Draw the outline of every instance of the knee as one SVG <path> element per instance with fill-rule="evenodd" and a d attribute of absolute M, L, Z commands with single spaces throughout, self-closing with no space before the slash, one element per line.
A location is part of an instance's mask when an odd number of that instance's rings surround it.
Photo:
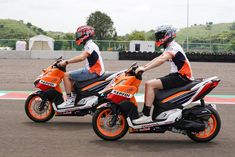
<path fill-rule="evenodd" d="M 70 76 L 68 72 L 64 73 L 64 78 L 69 78 Z"/>
<path fill-rule="evenodd" d="M 149 88 L 153 85 L 152 84 L 151 80 L 148 80 L 147 82 L 146 80 L 145 87 Z"/>

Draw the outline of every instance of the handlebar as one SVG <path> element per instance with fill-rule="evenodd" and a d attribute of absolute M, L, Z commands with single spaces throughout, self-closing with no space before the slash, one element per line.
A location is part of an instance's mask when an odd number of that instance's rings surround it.
<path fill-rule="evenodd" d="M 140 72 L 136 73 L 136 69 L 140 66 L 137 65 L 137 62 L 134 63 L 127 69 L 125 73 L 131 75 L 131 76 L 135 76 L 137 79 L 142 80 L 143 71 L 138 71 Z"/>
<path fill-rule="evenodd" d="M 65 67 L 61 67 L 58 63 L 59 63 L 64 60 L 61 55 L 60 57 L 56 59 L 56 60 L 52 65 L 52 66 L 57 68 L 61 70 L 62 71 L 66 72 L 66 65 Z"/>

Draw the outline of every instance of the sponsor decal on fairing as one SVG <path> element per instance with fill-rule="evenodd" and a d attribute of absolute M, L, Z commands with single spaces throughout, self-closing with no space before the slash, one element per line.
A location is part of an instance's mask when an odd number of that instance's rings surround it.
<path fill-rule="evenodd" d="M 127 93 L 123 92 L 115 90 L 114 89 L 111 93 L 116 95 L 128 98 L 130 98 L 134 95 Z"/>

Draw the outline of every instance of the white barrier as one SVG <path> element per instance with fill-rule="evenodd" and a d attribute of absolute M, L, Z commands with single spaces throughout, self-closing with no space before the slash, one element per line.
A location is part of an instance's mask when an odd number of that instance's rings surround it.
<path fill-rule="evenodd" d="M 61 56 L 65 59 L 71 58 L 80 54 L 82 52 L 80 51 L 34 51 L 20 51 L 10 50 L 12 51 L 1 50 L 0 53 L 0 59 L 55 59 Z M 119 58 L 119 53 L 117 52 L 106 51 L 102 51 L 101 54 L 104 60 L 118 60 Z"/>

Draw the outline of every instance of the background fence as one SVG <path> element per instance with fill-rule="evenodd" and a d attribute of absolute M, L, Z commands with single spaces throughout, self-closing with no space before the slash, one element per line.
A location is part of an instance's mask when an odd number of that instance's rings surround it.
<path fill-rule="evenodd" d="M 189 43 L 189 52 L 198 53 L 235 53 L 235 44 L 230 44 L 212 43 Z M 119 41 L 101 40 L 94 40 L 97 44 L 99 47 L 101 51 L 128 51 L 129 49 L 129 41 Z M 77 50 L 82 50 L 82 46 L 76 46 L 75 41 L 69 40 L 56 40 L 54 43 L 54 50 L 72 51 Z M 0 50 L 15 50 L 16 45 L 16 41 L 18 41 L 21 39 L 0 39 Z M 187 47 L 186 43 L 180 43 L 186 52 Z M 155 52 L 156 51 L 160 51 L 161 50 L 156 48 Z M 23 40 L 26 41 L 28 46 L 28 40 Z"/>
<path fill-rule="evenodd" d="M 235 53 L 199 53 L 201 52 L 196 53 L 192 52 L 188 52 L 187 55 L 188 59 L 191 61 L 209 62 L 230 62 L 235 63 Z M 151 60 L 155 58 L 162 54 L 163 53 L 157 52 L 136 52 L 122 51 L 120 52 L 119 53 L 119 60 Z"/>

